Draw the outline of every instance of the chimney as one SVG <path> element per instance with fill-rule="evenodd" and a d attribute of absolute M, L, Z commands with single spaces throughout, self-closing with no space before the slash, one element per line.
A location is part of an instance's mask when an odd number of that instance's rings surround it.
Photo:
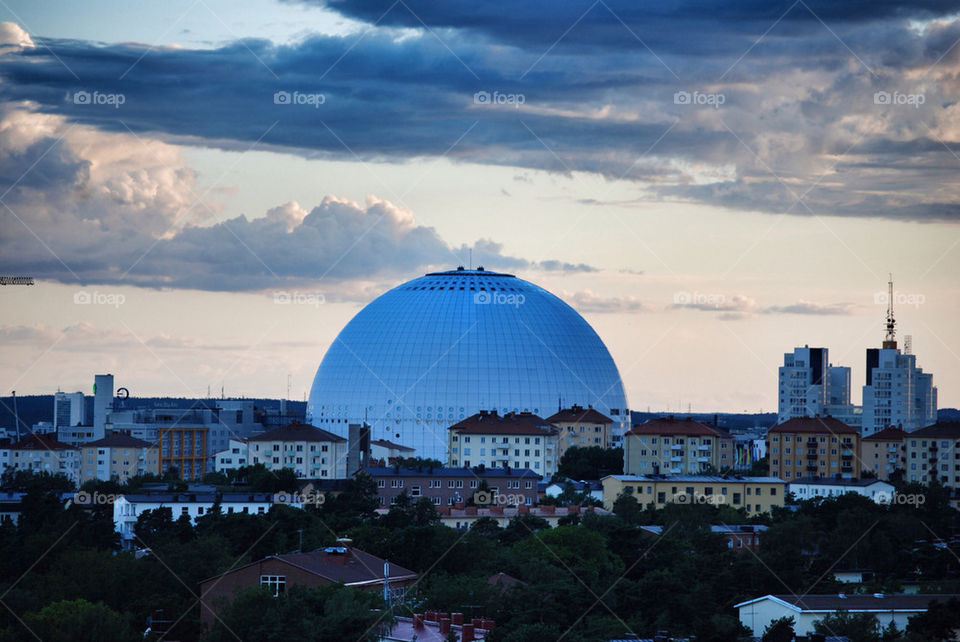
<path fill-rule="evenodd" d="M 461 642 L 472 642 L 475 640 L 474 633 L 474 626 L 471 624 L 464 624 L 461 629 Z"/>
<path fill-rule="evenodd" d="M 450 618 L 442 617 L 439 622 L 439 631 L 441 635 L 446 636 L 450 632 L 451 622 Z"/>

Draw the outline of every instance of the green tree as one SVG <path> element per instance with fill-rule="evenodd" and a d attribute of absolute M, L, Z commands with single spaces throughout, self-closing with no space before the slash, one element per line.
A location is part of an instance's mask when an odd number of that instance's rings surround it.
<path fill-rule="evenodd" d="M 863 613 L 851 614 L 843 608 L 834 613 L 814 622 L 814 632 L 825 635 L 846 636 L 854 642 L 880 642 L 880 627 L 876 616 L 870 613 Z"/>
<path fill-rule="evenodd" d="M 793 617 L 788 616 L 773 620 L 765 629 L 762 638 L 762 642 L 791 642 L 794 638 L 794 627 L 795 621 Z"/>
<path fill-rule="evenodd" d="M 566 450 L 558 465 L 557 476 L 575 480 L 598 480 L 608 475 L 623 473 L 623 448 L 604 449 L 598 446 L 590 447 L 573 447 Z"/>
<path fill-rule="evenodd" d="M 92 640 L 107 640 L 121 642 L 138 640 L 139 636 L 133 632 L 125 617 L 101 603 L 92 603 L 82 598 L 73 600 L 52 603 L 38 611 L 25 614 L 23 618 L 24 624 L 32 634 L 47 642 L 88 642 Z M 22 639 L 33 639 L 28 635 L 24 635 Z"/>
<path fill-rule="evenodd" d="M 917 614 L 909 619 L 907 629 L 911 639 L 922 640 L 930 642 L 952 641 L 957 639 L 955 633 L 960 627 L 960 600 L 951 597 L 948 601 L 933 601 L 925 612 Z"/>

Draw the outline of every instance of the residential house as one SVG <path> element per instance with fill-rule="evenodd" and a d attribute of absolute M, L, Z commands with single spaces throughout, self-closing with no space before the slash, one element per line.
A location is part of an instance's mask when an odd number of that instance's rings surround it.
<path fill-rule="evenodd" d="M 655 418 L 633 428 L 626 433 L 624 440 L 624 470 L 626 474 L 692 474 L 711 470 L 716 471 L 729 470 L 736 464 L 735 451 L 735 439 L 726 432 L 690 418 L 677 419 L 671 416 Z"/>
<path fill-rule="evenodd" d="M 786 487 L 784 480 L 773 477 L 751 477 L 736 475 L 718 476 L 696 475 L 611 475 L 602 479 L 604 508 L 612 511 L 615 500 L 623 493 L 633 497 L 642 507 L 651 504 L 657 508 L 662 508 L 669 503 L 702 503 L 714 505 L 728 505 L 734 508 L 743 508 L 749 516 L 769 512 L 773 506 L 783 506 Z"/>
<path fill-rule="evenodd" d="M 832 417 L 815 416 L 792 418 L 769 429 L 767 436 L 767 447 L 770 475 L 788 480 L 811 476 L 852 478 L 859 475 L 862 465 L 855 460 L 860 456 L 859 433 L 856 429 Z"/>
<path fill-rule="evenodd" d="M 483 410 L 449 427 L 449 465 L 453 467 L 461 466 L 468 468 L 480 465 L 490 468 L 512 467 L 516 469 L 532 469 L 537 475 L 551 476 L 556 472 L 559 461 L 558 452 L 558 429 L 537 415 L 527 412 L 511 412 L 501 416 L 495 411 Z"/>

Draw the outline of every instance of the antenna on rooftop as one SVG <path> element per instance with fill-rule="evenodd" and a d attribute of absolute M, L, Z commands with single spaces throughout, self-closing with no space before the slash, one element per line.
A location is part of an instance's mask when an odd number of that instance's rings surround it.
<path fill-rule="evenodd" d="M 896 349 L 897 345 L 895 335 L 894 300 L 894 293 L 892 275 L 890 273 L 888 284 L 888 306 L 886 320 L 886 334 L 883 342 L 882 347 Z"/>

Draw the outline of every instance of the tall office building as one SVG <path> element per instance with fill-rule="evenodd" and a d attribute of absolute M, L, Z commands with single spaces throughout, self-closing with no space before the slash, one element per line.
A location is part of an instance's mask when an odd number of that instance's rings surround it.
<path fill-rule="evenodd" d="M 871 435 L 889 426 L 898 426 L 909 433 L 936 423 L 937 415 L 937 390 L 933 383 L 932 373 L 925 373 L 916 366 L 916 355 L 901 353 L 895 335 L 895 321 L 893 307 L 894 296 L 892 279 L 889 283 L 889 294 L 886 327 L 886 335 L 881 348 L 868 348 L 866 355 L 866 384 L 863 389 L 862 435 Z"/>
<path fill-rule="evenodd" d="M 54 430 L 58 431 L 62 428 L 66 428 L 85 424 L 85 400 L 82 392 L 68 393 L 57 391 L 54 396 Z"/>
<path fill-rule="evenodd" d="M 114 390 L 114 378 L 112 374 L 105 374 L 101 375 L 95 375 L 94 396 L 93 439 L 101 439 L 105 437 L 105 427 L 109 413 L 112 411 Z"/>
<path fill-rule="evenodd" d="M 794 349 L 793 353 L 785 353 L 784 365 L 779 368 L 778 423 L 783 423 L 792 418 L 830 415 L 849 425 L 859 425 L 859 414 L 850 401 L 851 376 L 849 367 L 830 365 L 827 348 L 812 348 L 806 345 Z"/>

